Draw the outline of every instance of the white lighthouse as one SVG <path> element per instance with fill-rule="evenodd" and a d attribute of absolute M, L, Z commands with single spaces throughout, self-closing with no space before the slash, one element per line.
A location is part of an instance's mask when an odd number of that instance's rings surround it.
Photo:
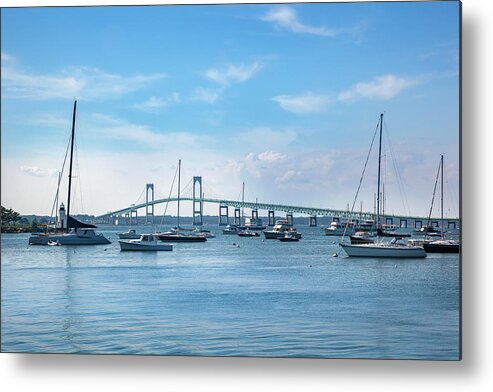
<path fill-rule="evenodd" d="M 61 203 L 59 211 L 59 215 L 57 224 L 57 228 L 63 229 L 66 228 L 67 222 L 67 217 L 65 208 L 63 203 Z"/>

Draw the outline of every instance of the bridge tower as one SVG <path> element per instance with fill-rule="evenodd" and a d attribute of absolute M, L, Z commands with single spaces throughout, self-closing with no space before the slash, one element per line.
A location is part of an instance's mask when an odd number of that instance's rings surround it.
<path fill-rule="evenodd" d="M 149 223 L 154 224 L 154 203 L 153 205 L 154 199 L 154 184 L 150 183 L 149 183 L 147 184 L 146 185 L 146 209 L 145 224 Z M 149 192 L 151 195 L 151 204 L 149 204 Z"/>
<path fill-rule="evenodd" d="M 293 216 L 292 212 L 288 212 L 287 214 L 286 212 L 286 218 L 288 222 L 288 225 L 292 226 L 294 225 L 293 222 Z"/>
<path fill-rule="evenodd" d="M 317 225 L 317 216 L 315 215 L 313 215 L 309 217 L 309 226 L 312 227 L 316 227 Z"/>
<path fill-rule="evenodd" d="M 227 205 L 220 204 L 219 209 L 219 226 L 224 226 L 229 224 L 229 220 L 228 207 Z"/>
<path fill-rule="evenodd" d="M 193 226 L 203 226 L 203 203 L 202 180 L 202 176 L 194 176 L 193 179 Z"/>
<path fill-rule="evenodd" d="M 241 226 L 241 212 L 240 208 L 235 208 L 234 213 L 234 225 L 239 226 Z"/>
<path fill-rule="evenodd" d="M 130 226 L 134 225 L 133 220 L 135 217 L 135 225 L 138 225 L 138 218 L 137 209 L 131 209 L 130 212 Z"/>

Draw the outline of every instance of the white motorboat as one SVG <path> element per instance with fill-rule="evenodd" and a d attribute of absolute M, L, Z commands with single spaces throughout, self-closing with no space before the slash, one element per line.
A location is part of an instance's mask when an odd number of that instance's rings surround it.
<path fill-rule="evenodd" d="M 192 231 L 193 234 L 197 234 L 202 235 L 207 238 L 215 238 L 215 234 L 214 234 L 209 230 L 201 229 L 197 228 Z"/>
<path fill-rule="evenodd" d="M 223 234 L 239 234 L 237 233 L 241 230 L 235 225 L 228 225 L 222 230 Z"/>
<path fill-rule="evenodd" d="M 249 229 L 245 229 L 247 230 L 242 230 L 237 233 L 238 236 L 243 237 L 258 237 L 260 236 L 259 233 L 256 232 Z"/>
<path fill-rule="evenodd" d="M 117 234 L 120 239 L 139 239 L 141 235 L 137 233 L 135 229 L 129 229 L 128 231 L 121 233 Z"/>
<path fill-rule="evenodd" d="M 278 239 L 285 236 L 286 232 L 294 237 L 299 239 L 302 237 L 301 233 L 297 232 L 295 228 L 294 229 L 288 220 L 277 220 L 272 230 L 264 230 L 263 232 L 266 239 Z"/>
<path fill-rule="evenodd" d="M 278 238 L 279 241 L 284 242 L 298 242 L 300 239 L 293 235 L 288 232 L 285 232 L 284 236 Z"/>
<path fill-rule="evenodd" d="M 159 243 L 154 235 L 150 234 L 142 234 L 139 239 L 123 240 L 119 240 L 120 247 L 122 251 L 173 251 L 173 245 L 169 244 Z"/>
<path fill-rule="evenodd" d="M 88 245 L 109 244 L 110 242 L 104 235 L 96 233 L 94 230 L 97 226 L 82 222 L 70 216 L 72 177 L 72 170 L 74 149 L 76 114 L 76 109 L 77 101 L 74 101 L 71 136 L 70 141 L 70 148 L 69 173 L 67 209 L 66 214 L 63 202 L 60 206 L 59 214 L 58 232 L 52 233 L 34 234 L 29 237 L 29 245 L 53 245 L 53 243 L 58 243 L 61 245 Z M 58 203 L 58 199 L 60 183 L 62 177 L 60 172 L 58 179 L 57 190 L 55 199 L 54 208 Z"/>
<path fill-rule="evenodd" d="M 381 160 L 383 117 L 381 113 L 379 124 L 379 139 L 377 189 L 376 222 L 376 226 L 378 236 L 374 243 L 364 243 L 350 244 L 342 242 L 339 244 L 349 257 L 353 257 L 402 258 L 426 258 L 426 253 L 423 247 L 400 242 L 398 238 L 394 238 L 389 242 L 384 241 L 385 236 L 380 223 L 380 219 L 381 175 Z M 358 194 L 356 193 L 355 201 Z"/>
<path fill-rule="evenodd" d="M 332 221 L 329 227 L 324 228 L 325 235 L 330 236 L 342 236 L 345 232 L 347 236 L 355 233 L 355 226 L 354 222 L 340 222 Z M 347 229 L 346 231 L 346 227 L 347 225 Z"/>

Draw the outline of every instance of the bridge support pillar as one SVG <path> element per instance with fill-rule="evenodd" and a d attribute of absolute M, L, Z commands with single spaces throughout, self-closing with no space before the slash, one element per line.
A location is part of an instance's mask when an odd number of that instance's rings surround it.
<path fill-rule="evenodd" d="M 253 209 L 251 212 L 251 216 L 253 221 L 254 219 L 257 220 L 258 218 L 258 211 L 257 209 Z"/>
<path fill-rule="evenodd" d="M 154 202 L 154 184 L 150 183 L 149 183 L 147 184 L 146 185 L 146 211 L 145 224 L 150 224 L 148 223 L 154 224 L 154 204 L 149 204 L 149 193 L 151 193 L 151 202 Z"/>
<path fill-rule="evenodd" d="M 235 208 L 234 213 L 234 225 L 239 226 L 241 225 L 241 212 L 240 208 Z"/>
<path fill-rule="evenodd" d="M 275 222 L 275 211 L 271 210 L 269 210 L 268 213 L 268 226 L 274 226 Z"/>
<path fill-rule="evenodd" d="M 202 176 L 194 176 L 193 179 L 193 226 L 203 226 L 203 203 L 202 180 Z"/>
<path fill-rule="evenodd" d="M 309 222 L 309 226 L 312 227 L 316 227 L 317 225 L 317 216 L 315 215 L 311 216 L 310 215 Z"/>
<path fill-rule="evenodd" d="M 219 226 L 224 226 L 229 224 L 229 220 L 228 207 L 227 205 L 220 205 L 219 208 Z"/>
<path fill-rule="evenodd" d="M 138 216 L 137 211 L 136 209 L 132 209 L 131 211 L 130 209 L 130 226 L 134 225 L 138 225 Z M 134 219 L 135 217 L 135 221 L 134 223 Z"/>
<path fill-rule="evenodd" d="M 291 226 L 295 225 L 293 223 L 293 214 L 290 212 L 286 214 L 286 218 L 288 222 L 289 225 Z"/>

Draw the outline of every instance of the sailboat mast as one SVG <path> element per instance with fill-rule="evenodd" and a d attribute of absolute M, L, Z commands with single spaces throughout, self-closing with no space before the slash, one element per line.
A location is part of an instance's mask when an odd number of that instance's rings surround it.
<path fill-rule="evenodd" d="M 444 238 L 444 225 L 443 206 L 443 189 L 444 181 L 443 162 L 443 155 L 441 155 L 441 235 L 442 241 Z"/>
<path fill-rule="evenodd" d="M 241 217 L 243 221 L 244 219 L 244 206 L 243 208 L 244 200 L 245 186 L 245 182 L 243 182 L 242 187 L 242 202 Z M 240 225 L 242 224 L 240 220 Z"/>
<path fill-rule="evenodd" d="M 70 155 L 69 176 L 68 192 L 67 211 L 67 219 L 66 232 L 68 233 L 69 229 L 69 225 L 68 223 L 70 215 L 71 190 L 72 176 L 73 159 L 74 139 L 75 130 L 76 112 L 76 105 L 77 101 L 75 99 L 74 103 L 73 116 L 72 126 L 71 139 L 71 151 Z"/>
<path fill-rule="evenodd" d="M 377 204 L 376 227 L 378 231 L 380 224 L 379 220 L 380 216 L 380 197 L 381 165 L 381 158 L 382 136 L 383 116 L 383 112 L 380 116 L 380 124 L 379 145 L 378 167 L 377 193 Z"/>
<path fill-rule="evenodd" d="M 178 166 L 178 191 L 177 210 L 177 229 L 179 229 L 180 213 L 180 196 L 181 178 L 181 159 L 179 159 Z"/>

